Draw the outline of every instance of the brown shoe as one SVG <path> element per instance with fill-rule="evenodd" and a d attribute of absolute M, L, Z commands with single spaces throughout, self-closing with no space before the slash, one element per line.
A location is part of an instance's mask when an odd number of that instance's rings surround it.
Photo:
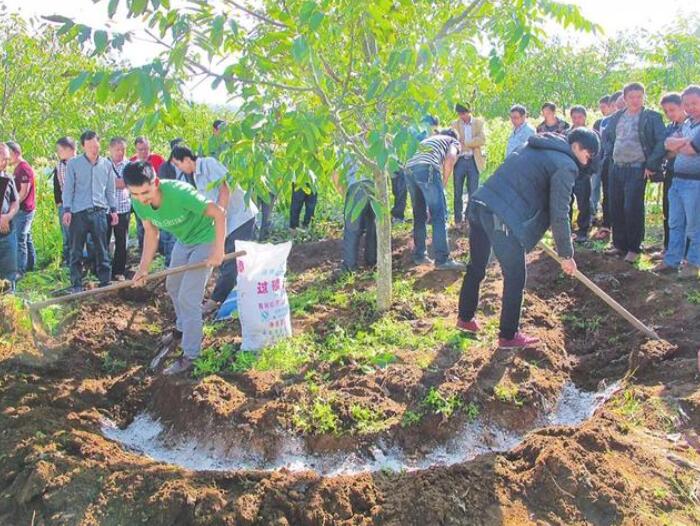
<path fill-rule="evenodd" d="M 636 263 L 639 258 L 639 254 L 631 251 L 629 251 L 624 258 L 624 262 L 625 261 L 632 264 Z"/>
<path fill-rule="evenodd" d="M 612 248 L 605 251 L 605 254 L 609 256 L 618 257 L 623 258 L 626 254 L 626 253 L 620 249 L 616 248 Z"/>
<path fill-rule="evenodd" d="M 680 279 L 700 279 L 700 267 L 688 263 L 681 267 L 679 274 Z"/>
<path fill-rule="evenodd" d="M 663 274 L 673 274 L 678 273 L 678 268 L 666 265 L 663 261 L 652 268 L 652 272 Z"/>

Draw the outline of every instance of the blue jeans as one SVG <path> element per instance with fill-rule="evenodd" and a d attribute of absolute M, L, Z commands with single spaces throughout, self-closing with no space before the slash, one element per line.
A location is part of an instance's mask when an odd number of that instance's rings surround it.
<path fill-rule="evenodd" d="M 455 223 L 461 223 L 463 219 L 463 197 L 465 181 L 466 183 L 468 196 L 471 197 L 478 188 L 479 184 L 479 172 L 474 159 L 473 157 L 460 157 L 454 167 L 454 213 Z"/>
<path fill-rule="evenodd" d="M 215 287 L 212 293 L 212 299 L 220 303 L 225 301 L 229 294 L 236 285 L 237 279 L 237 261 L 233 259 L 224 262 L 219 269 L 219 273 Z M 255 218 L 253 218 L 237 228 L 228 235 L 225 240 L 225 254 L 233 253 L 236 249 L 235 244 L 236 240 L 246 241 L 250 241 L 254 239 L 255 229 Z"/>
<path fill-rule="evenodd" d="M 170 267 L 171 257 L 172 251 L 177 240 L 172 234 L 163 230 L 160 230 L 159 239 L 159 246 L 158 251 L 163 255 L 165 259 L 165 263 L 166 267 Z"/>
<path fill-rule="evenodd" d="M 374 212 L 371 206 L 365 185 L 372 183 L 368 181 L 361 181 L 350 186 L 347 190 L 344 209 L 343 254 L 343 266 L 345 270 L 353 271 L 357 269 L 361 235 L 365 233 L 365 249 L 364 253 L 365 263 L 369 266 L 375 266 L 377 261 L 376 221 Z M 366 200 L 359 215 L 353 220 L 353 211 L 365 198 Z"/>
<path fill-rule="evenodd" d="M 9 281 L 11 290 L 14 291 L 17 275 L 17 242 L 16 231 L 13 225 L 11 225 L 10 232 L 6 234 L 0 233 L 0 278 Z"/>
<path fill-rule="evenodd" d="M 405 174 L 403 170 L 397 170 L 392 176 L 391 181 L 392 191 L 394 199 L 394 204 L 391 210 L 392 217 L 399 220 L 405 220 L 405 212 L 407 204 L 407 194 L 408 194 Z"/>
<path fill-rule="evenodd" d="M 610 185 L 610 208 L 614 247 L 624 252 L 640 253 L 645 234 L 645 206 L 644 199 L 646 184 L 646 179 L 644 175 L 644 167 L 640 165 L 620 165 L 614 164 L 611 170 Z"/>
<path fill-rule="evenodd" d="M 664 257 L 664 264 L 673 267 L 678 267 L 683 259 L 687 249 L 686 259 L 690 264 L 700 267 L 700 180 L 691 180 L 679 178 L 677 173 L 673 179 L 669 193 L 669 241 L 667 250 Z"/>
<path fill-rule="evenodd" d="M 437 169 L 426 164 L 405 169 L 406 180 L 413 205 L 413 212 L 414 224 L 413 228 L 414 248 L 413 259 L 418 260 L 426 257 L 426 243 L 427 231 L 426 226 L 428 209 L 430 211 L 432 227 L 432 239 L 434 256 L 437 264 L 443 264 L 449 257 L 449 252 L 447 230 L 447 205 L 441 175 Z"/>
<path fill-rule="evenodd" d="M 17 242 L 17 269 L 20 275 L 33 270 L 35 265 L 36 253 L 34 248 L 31 229 L 35 211 L 27 212 L 20 210 L 15 217 L 13 224 L 16 232 Z"/>
<path fill-rule="evenodd" d="M 97 276 L 101 286 L 108 284 L 111 277 L 111 266 L 107 243 L 108 222 L 106 209 L 94 208 L 72 214 L 70 229 L 71 248 L 70 271 L 72 287 L 82 288 L 82 269 L 83 249 L 86 243 L 88 236 L 92 236 Z"/>
<path fill-rule="evenodd" d="M 474 318 L 479 302 L 480 285 L 486 274 L 486 269 L 492 248 L 501 268 L 504 280 L 499 336 L 510 340 L 518 332 L 523 296 L 527 276 L 524 248 L 513 234 L 497 218 L 494 214 L 483 205 L 478 204 L 469 208 L 468 217 L 470 229 L 470 259 L 459 296 L 459 318 L 465 322 Z"/>

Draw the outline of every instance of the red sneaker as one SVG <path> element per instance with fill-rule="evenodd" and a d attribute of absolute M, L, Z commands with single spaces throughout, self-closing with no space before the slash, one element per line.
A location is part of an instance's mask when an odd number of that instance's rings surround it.
<path fill-rule="evenodd" d="M 512 339 L 499 338 L 499 347 L 508 349 L 521 348 L 526 348 L 534 346 L 540 343 L 539 339 L 535 337 L 528 336 L 521 332 L 517 332 Z"/>
<path fill-rule="evenodd" d="M 468 321 L 464 321 L 458 318 L 456 328 L 461 331 L 475 334 L 480 332 L 481 328 L 475 318 Z"/>

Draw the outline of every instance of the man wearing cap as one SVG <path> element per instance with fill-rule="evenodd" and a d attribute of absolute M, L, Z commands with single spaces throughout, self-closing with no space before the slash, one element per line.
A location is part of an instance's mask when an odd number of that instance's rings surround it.
<path fill-rule="evenodd" d="M 454 169 L 454 212 L 455 224 L 460 224 L 464 220 L 463 213 L 463 196 L 465 180 L 467 185 L 467 191 L 469 198 L 475 192 L 479 185 L 479 175 L 485 166 L 485 160 L 481 149 L 485 144 L 486 139 L 483 120 L 473 117 L 469 105 L 457 103 L 455 107 L 458 118 L 451 126 L 457 134 L 462 149 Z"/>

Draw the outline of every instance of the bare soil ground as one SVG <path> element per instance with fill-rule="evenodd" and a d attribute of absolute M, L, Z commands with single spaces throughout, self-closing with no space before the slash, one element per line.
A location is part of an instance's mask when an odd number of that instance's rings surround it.
<path fill-rule="evenodd" d="M 227 371 L 203 378 L 162 378 L 145 369 L 173 315 L 162 286 L 150 294 L 113 296 L 85 306 L 65 325 L 49 349 L 36 349 L 18 313 L 6 307 L 0 318 L 0 331 L 13 337 L 0 339 L 0 524 L 68 524 L 386 525 L 700 524 L 700 386 L 695 358 L 700 341 L 700 308 L 696 300 L 698 287 L 642 271 L 594 252 L 582 251 L 577 257 L 581 269 L 658 332 L 668 342 L 647 342 L 582 286 L 560 275 L 557 265 L 538 252 L 530 254 L 523 326 L 544 342 L 535 349 L 512 352 L 497 350 L 494 344 L 502 282 L 497 266 L 491 266 L 484 289 L 483 321 L 488 335 L 479 342 L 458 341 L 429 348 L 401 348 L 388 363 L 372 367 L 352 357 L 333 363 L 313 357 L 291 373 L 274 370 Z M 326 478 L 314 472 L 260 471 L 216 472 L 190 471 L 138 455 L 103 437 L 99 426 L 105 416 L 124 426 L 143 410 L 156 415 L 173 430 L 225 445 L 243 443 L 272 457 L 284 433 L 298 433 L 312 452 L 348 452 L 370 447 L 380 439 L 420 453 L 451 438 L 472 415 L 465 408 L 478 407 L 479 416 L 515 432 L 531 429 L 568 380 L 587 391 L 622 378 L 622 389 L 584 424 L 533 430 L 517 448 L 502 454 L 487 454 L 457 465 L 410 472 L 384 471 Z M 395 239 L 395 266 L 413 292 L 398 295 L 392 318 L 410 327 L 411 335 L 429 335 L 454 324 L 461 275 L 410 267 L 410 240 L 404 235 Z M 341 328 L 354 335 L 378 320 L 370 305 L 352 292 L 371 286 L 369 274 L 337 289 L 333 298 L 297 310 L 293 330 L 322 340 Z M 337 239 L 295 246 L 289 260 L 291 296 L 334 285 L 340 245 Z M 337 418 L 337 432 L 300 431 L 297 412 L 320 397 L 327 400 Z M 207 334 L 207 347 L 239 342 L 240 327 L 235 322 Z M 449 415 L 426 409 L 425 398 L 433 390 L 461 404 Z M 380 424 L 358 433 L 355 407 L 370 408 L 382 418 Z M 466 254 L 466 241 L 453 234 L 457 255 Z"/>

